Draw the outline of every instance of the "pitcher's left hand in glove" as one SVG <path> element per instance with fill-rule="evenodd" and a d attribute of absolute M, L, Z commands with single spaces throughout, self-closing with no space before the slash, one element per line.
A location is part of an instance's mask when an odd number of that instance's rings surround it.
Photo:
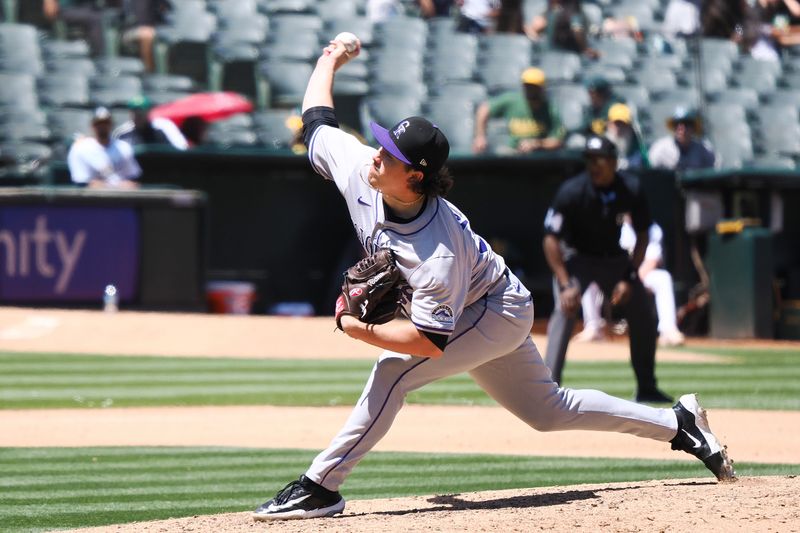
<path fill-rule="evenodd" d="M 374 254 L 363 259 L 345 271 L 341 294 L 336 301 L 335 318 L 338 329 L 342 329 L 341 320 L 342 315 L 352 315 L 362 322 L 373 324 L 383 324 L 395 318 L 399 305 L 399 289 L 398 285 L 401 278 L 400 272 L 396 265 L 393 253 L 390 249 L 382 249 Z"/>

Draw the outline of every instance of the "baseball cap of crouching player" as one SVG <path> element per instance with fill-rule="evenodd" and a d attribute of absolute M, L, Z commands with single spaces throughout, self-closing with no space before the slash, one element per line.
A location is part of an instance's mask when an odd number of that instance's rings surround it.
<path fill-rule="evenodd" d="M 414 116 L 401 120 L 389 130 L 372 121 L 370 127 L 373 134 L 378 143 L 394 157 L 427 175 L 432 175 L 439 171 L 449 156 L 449 142 L 441 130 L 425 118 Z"/>

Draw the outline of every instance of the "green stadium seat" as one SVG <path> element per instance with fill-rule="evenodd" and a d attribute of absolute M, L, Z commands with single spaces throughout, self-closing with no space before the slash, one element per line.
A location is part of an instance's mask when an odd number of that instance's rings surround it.
<path fill-rule="evenodd" d="M 329 19 L 323 24 L 321 42 L 324 44 L 340 33 L 346 31 L 355 34 L 359 39 L 363 48 L 368 48 L 378 44 L 375 35 L 374 25 L 367 17 L 358 15 L 347 17 L 345 16 Z M 408 47 L 420 47 L 419 37 L 410 36 Z"/>
<path fill-rule="evenodd" d="M 301 104 L 312 69 L 310 64 L 302 62 L 279 61 L 268 61 L 259 63 L 256 69 L 257 91 L 257 100 L 259 108 L 272 107 L 293 107 Z"/>
<path fill-rule="evenodd" d="M 361 117 L 360 121 L 364 128 L 362 132 L 364 136 L 370 143 L 375 142 L 369 127 L 370 122 L 374 121 L 386 128 L 390 128 L 400 120 L 409 116 L 419 115 L 421 111 L 421 100 L 413 95 L 398 95 L 377 94 L 367 96 L 361 103 L 360 113 Z"/>
<path fill-rule="evenodd" d="M 11 73 L 0 73 L 0 106 L 23 109 L 28 109 L 33 110 L 39 107 L 35 78 L 31 74 Z"/>
<path fill-rule="evenodd" d="M 236 42 L 225 44 L 217 44 L 212 46 L 209 56 L 209 89 L 213 91 L 231 91 L 246 95 L 251 98 L 255 98 L 257 93 L 255 72 L 259 57 L 259 52 L 255 45 L 243 42 Z"/>
<path fill-rule="evenodd" d="M 450 155 L 468 155 L 472 153 L 472 147 L 474 127 L 474 114 L 469 106 L 463 104 L 450 106 L 436 105 L 427 110 L 425 114 L 430 121 L 438 126 L 447 138 L 450 145 Z"/>
<path fill-rule="evenodd" d="M 457 100 L 462 99 L 466 99 L 472 102 L 473 106 L 485 101 L 488 97 L 488 92 L 486 88 L 483 84 L 477 82 L 463 81 L 450 81 L 432 87 L 432 95 L 442 99 L 452 99 Z"/>
<path fill-rule="evenodd" d="M 295 133 L 287 124 L 288 119 L 295 114 L 291 110 L 285 109 L 269 109 L 253 113 L 253 129 L 259 139 L 260 144 L 270 149 L 281 150 L 285 150 L 291 148 L 295 138 Z"/>
<path fill-rule="evenodd" d="M 166 74 L 148 74 L 142 77 L 142 82 L 143 90 L 148 91 L 169 90 L 191 92 L 196 88 L 192 79 L 186 76 Z"/>
<path fill-rule="evenodd" d="M 56 73 L 39 78 L 38 83 L 38 92 L 41 104 L 48 107 L 60 107 L 67 106 L 84 107 L 89 105 L 90 99 L 89 81 L 87 77 L 81 74 L 70 74 L 65 72 L 63 73 Z"/>

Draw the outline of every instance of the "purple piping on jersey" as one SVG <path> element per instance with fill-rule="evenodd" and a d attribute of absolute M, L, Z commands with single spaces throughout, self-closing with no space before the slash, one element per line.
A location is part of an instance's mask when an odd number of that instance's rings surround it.
<path fill-rule="evenodd" d="M 309 144 L 308 155 L 309 160 L 313 168 L 318 174 L 323 175 L 323 174 L 319 169 L 314 162 L 313 158 L 313 154 L 314 146 L 316 139 L 316 137 L 321 129 L 321 127 L 317 127 L 314 132 L 311 140 Z"/>
<path fill-rule="evenodd" d="M 440 204 L 440 200 L 441 199 L 437 198 L 436 209 L 429 221 L 419 229 L 409 233 L 401 233 L 401 232 L 391 228 L 385 228 L 386 231 L 390 231 L 402 236 L 406 236 L 413 235 L 420 232 L 428 226 L 435 218 L 438 213 L 439 208 Z"/>
<path fill-rule="evenodd" d="M 481 299 L 485 301 L 485 306 L 483 311 L 473 324 L 468 328 L 462 332 L 456 335 L 449 339 L 447 345 L 449 345 L 468 332 L 476 327 L 485 314 L 488 308 L 488 299 L 486 294 Z"/>
<path fill-rule="evenodd" d="M 411 319 L 412 325 L 413 323 L 418 330 L 424 330 L 431 333 L 444 334 L 449 334 L 453 333 L 453 330 L 431 328 L 431 327 L 417 322 Z"/>
<path fill-rule="evenodd" d="M 351 448 L 346 452 L 338 462 L 328 469 L 324 476 L 320 479 L 319 484 L 323 484 L 328 474 L 339 466 L 360 443 L 373 427 L 380 417 L 394 389 L 397 385 L 408 373 L 429 360 L 429 358 L 425 358 L 402 373 L 395 381 L 390 388 L 382 405 L 377 415 L 367 429 Z"/>

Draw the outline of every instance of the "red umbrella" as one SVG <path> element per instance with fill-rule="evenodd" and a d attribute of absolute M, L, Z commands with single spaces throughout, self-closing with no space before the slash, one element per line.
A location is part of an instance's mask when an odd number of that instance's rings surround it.
<path fill-rule="evenodd" d="M 200 117 L 209 122 L 225 118 L 234 114 L 253 111 L 253 105 L 245 96 L 232 92 L 207 92 L 205 93 L 196 93 L 169 103 L 154 107 L 150 112 L 150 118 L 162 117 L 172 120 L 179 128 L 186 118 L 194 116 Z"/>

